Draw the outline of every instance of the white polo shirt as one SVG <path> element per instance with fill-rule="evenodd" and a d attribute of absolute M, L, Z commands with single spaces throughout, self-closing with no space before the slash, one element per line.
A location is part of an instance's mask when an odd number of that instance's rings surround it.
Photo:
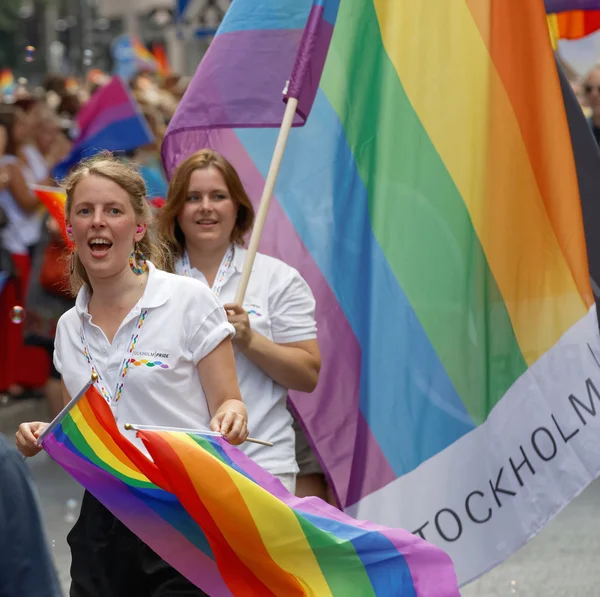
<path fill-rule="evenodd" d="M 297 342 L 316 338 L 315 301 L 309 286 L 296 270 L 278 259 L 258 253 L 255 259 L 243 306 L 248 313 L 252 329 L 278 344 Z M 248 428 L 251 436 L 273 442 L 273 448 L 245 442 L 240 448 L 257 463 L 272 474 L 298 473 L 295 455 L 295 435 L 292 425 L 292 418 L 286 407 L 287 389 L 278 384 L 240 352 L 235 350 L 238 380 L 242 396 L 248 411 Z M 220 292 L 219 299 L 222 304 L 233 303 L 243 268 L 247 251 L 236 246 L 232 263 Z M 192 267 L 192 276 L 207 285 L 206 277 L 198 270 Z M 183 273 L 182 263 L 180 259 L 176 265 L 176 273 Z"/>
<path fill-rule="evenodd" d="M 130 366 L 123 381 L 123 389 L 120 399 L 112 405 L 121 433 L 134 442 L 135 432 L 123 430 L 125 423 L 208 429 L 211 417 L 197 368 L 198 362 L 234 332 L 220 303 L 206 286 L 195 280 L 159 271 L 148 261 L 149 275 L 144 294 L 123 321 L 110 345 L 102 329 L 94 324 L 88 310 L 90 294 L 86 286 L 78 294 L 75 306 L 64 314 L 58 322 L 55 340 L 54 365 L 60 373 L 70 396 L 75 396 L 90 379 L 91 366 L 84 352 L 85 341 L 93 358 L 92 362 L 103 378 L 97 385 L 99 390 L 103 384 L 114 398 L 123 358 L 130 358 Z M 129 352 L 134 332 L 138 335 L 133 351 Z M 138 330 L 140 316 L 144 310 L 147 314 Z M 82 324 L 85 335 L 83 342 L 81 335 Z M 137 445 L 142 447 L 141 441 L 135 440 Z"/>

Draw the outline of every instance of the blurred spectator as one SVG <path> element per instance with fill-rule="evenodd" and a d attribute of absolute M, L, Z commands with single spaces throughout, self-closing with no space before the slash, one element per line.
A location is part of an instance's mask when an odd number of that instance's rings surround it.
<path fill-rule="evenodd" d="M 0 597 L 59 597 L 61 593 L 56 573 L 43 529 L 38 501 L 29 472 L 21 456 L 5 437 L 0 434 Z"/>
<path fill-rule="evenodd" d="M 69 93 L 65 93 L 61 98 L 61 102 L 58 108 L 58 114 L 63 117 L 73 120 L 76 116 L 81 106 L 79 98 L 76 94 Z"/>
<path fill-rule="evenodd" d="M 30 255 L 40 238 L 42 221 L 39 202 L 30 190 L 28 185 L 36 182 L 34 175 L 22 152 L 22 148 L 27 138 L 28 130 L 27 118 L 20 108 L 13 106 L 0 106 L 0 126 L 5 130 L 6 146 L 0 149 L 0 167 L 4 168 L 8 178 L 6 185 L 0 192 L 0 205 L 7 218 L 7 224 L 2 230 L 0 238 L 3 249 L 10 253 L 13 271 L 10 280 L 5 284 L 0 297 L 0 392 L 6 392 L 11 398 L 22 397 L 25 393 L 25 387 L 36 387 L 39 382 L 38 376 L 47 373 L 48 364 L 31 362 L 23 343 L 23 326 L 12 321 L 11 312 L 15 306 L 23 307 L 28 288 L 31 263 Z"/>
<path fill-rule="evenodd" d="M 54 74 L 48 74 L 44 81 L 43 85 L 46 91 L 50 91 L 55 93 L 59 96 L 64 96 L 67 92 L 66 81 L 66 77 L 62 75 Z"/>
<path fill-rule="evenodd" d="M 584 78 L 583 83 L 583 88 L 585 96 L 585 103 L 589 108 L 591 113 L 588 120 L 596 140 L 600 145 L 600 65 L 596 65 Z"/>
<path fill-rule="evenodd" d="M 42 238 L 32 256 L 31 281 L 26 306 L 27 317 L 25 323 L 26 345 L 42 348 L 48 356 L 49 370 L 49 377 L 44 386 L 44 393 L 52 418 L 59 414 L 63 404 L 61 377 L 53 365 L 54 341 L 58 319 L 76 303 L 68 288 L 68 251 L 57 222 L 48 216 Z"/>
<path fill-rule="evenodd" d="M 36 141 L 36 136 L 42 124 L 42 120 L 45 109 L 44 103 L 38 99 L 30 96 L 16 101 L 14 105 L 22 110 L 26 124 L 26 130 L 25 137 L 21 145 L 20 150 L 21 157 L 25 159 L 32 173 L 32 179 L 27 182 L 47 185 L 53 184 L 50 175 L 50 168 L 43 154 L 40 150 Z"/>

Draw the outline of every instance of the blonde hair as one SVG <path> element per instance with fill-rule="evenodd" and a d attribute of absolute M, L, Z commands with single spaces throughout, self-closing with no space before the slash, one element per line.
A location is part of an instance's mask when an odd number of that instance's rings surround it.
<path fill-rule="evenodd" d="M 185 247 L 185 238 L 176 218 L 180 214 L 187 199 L 190 180 L 192 175 L 195 170 L 208 168 L 212 166 L 219 170 L 223 177 L 230 195 L 237 205 L 238 209 L 235 225 L 230 240 L 234 244 L 243 245 L 245 235 L 252 227 L 254 220 L 254 209 L 237 172 L 230 162 L 220 154 L 210 149 L 203 149 L 191 155 L 178 166 L 170 182 L 167 199 L 158 216 L 158 232 L 166 247 L 166 262 L 165 269 L 170 272 L 174 272 L 175 260 L 182 255 Z"/>
<path fill-rule="evenodd" d="M 66 218 L 70 219 L 75 190 L 78 184 L 85 178 L 92 176 L 98 176 L 114 182 L 128 193 L 138 222 L 147 225 L 147 232 L 137 245 L 140 251 L 159 269 L 164 268 L 165 258 L 161 244 L 157 241 L 153 223 L 153 217 L 151 207 L 146 198 L 147 193 L 144 179 L 133 167 L 117 159 L 109 152 L 103 152 L 97 156 L 81 162 L 68 176 L 62 184 L 66 192 L 65 214 Z M 92 292 L 89 278 L 75 248 L 71 255 L 71 267 L 69 282 L 72 293 L 75 295 L 85 283 Z"/>

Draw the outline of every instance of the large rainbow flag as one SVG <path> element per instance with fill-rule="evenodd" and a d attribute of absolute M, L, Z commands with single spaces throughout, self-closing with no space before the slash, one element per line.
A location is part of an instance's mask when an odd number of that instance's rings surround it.
<path fill-rule="evenodd" d="M 276 478 L 267 473 L 236 448 L 219 438 L 167 431 L 138 431 L 152 460 L 120 434 L 110 408 L 95 388 L 91 388 L 43 442 L 43 447 L 54 459 L 157 553 L 212 597 L 310 597 L 369 597 L 394 595 L 412 597 L 459 597 L 456 579 L 450 559 L 444 552 L 407 532 L 356 521 L 316 498 L 298 499 L 287 492 Z"/>
<path fill-rule="evenodd" d="M 292 392 L 291 399 L 344 509 L 354 516 L 411 530 L 449 551 L 461 583 L 468 582 L 510 556 L 600 473 L 600 341 L 588 266 L 582 211 L 594 210 L 600 159 L 580 109 L 565 109 L 574 97 L 563 92 L 549 38 L 544 3 L 518 0 L 357 0 L 324 3 L 325 15 L 339 10 L 324 70 L 308 121 L 291 132 L 260 248 L 298 268 L 314 290 L 323 363 L 318 389 L 310 396 Z M 242 104 L 246 70 L 240 55 L 250 55 L 256 63 L 247 76 L 268 76 L 272 51 L 261 41 L 292 34 L 313 8 L 311 1 L 235 0 L 189 89 L 205 89 L 205 95 L 187 93 L 171 122 L 162 152 L 169 173 L 188 154 L 207 145 L 225 154 L 237 168 L 251 197 L 260 198 L 277 134 L 266 117 L 253 123 L 221 119 Z M 238 53 L 220 53 L 219 37 L 239 40 Z M 281 102 L 283 79 L 263 105 Z"/>

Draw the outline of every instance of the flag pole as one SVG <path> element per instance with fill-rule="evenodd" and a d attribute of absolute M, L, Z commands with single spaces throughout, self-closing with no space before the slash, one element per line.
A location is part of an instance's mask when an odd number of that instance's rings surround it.
<path fill-rule="evenodd" d="M 41 446 L 44 440 L 58 425 L 62 420 L 72 409 L 98 379 L 98 374 L 93 370 L 90 379 L 76 396 L 69 401 L 68 403 L 53 420 L 41 433 L 37 439 L 39 445 Z"/>
<path fill-rule="evenodd" d="M 141 431 L 145 430 L 154 431 L 179 432 L 183 433 L 203 435 L 222 438 L 224 436 L 219 432 L 215 432 L 211 430 L 195 429 L 174 427 L 170 427 L 146 425 L 130 424 L 128 423 L 124 425 L 125 430 L 130 430 Z M 247 437 L 245 441 L 248 442 L 263 445 L 268 447 L 272 447 L 273 443 L 268 441 Z"/>
<path fill-rule="evenodd" d="M 286 108 L 265 183 L 249 244 L 239 286 L 236 293 L 234 302 L 239 305 L 243 303 L 255 258 L 264 227 L 270 203 L 281 164 L 283 156 L 298 104 L 298 98 L 289 97 Z"/>

